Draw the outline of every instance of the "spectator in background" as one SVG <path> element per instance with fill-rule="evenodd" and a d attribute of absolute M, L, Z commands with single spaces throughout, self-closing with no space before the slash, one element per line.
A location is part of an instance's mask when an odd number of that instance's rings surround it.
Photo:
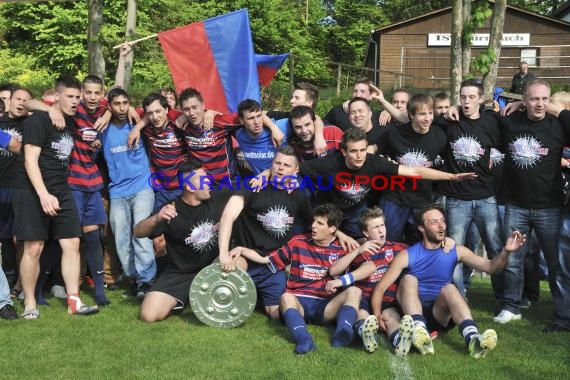
<path fill-rule="evenodd" d="M 528 63 L 525 61 L 521 61 L 519 68 L 519 72 L 515 74 L 512 80 L 512 84 L 510 92 L 518 94 L 523 94 L 526 88 L 527 83 L 537 79 L 536 75 L 528 71 Z"/>

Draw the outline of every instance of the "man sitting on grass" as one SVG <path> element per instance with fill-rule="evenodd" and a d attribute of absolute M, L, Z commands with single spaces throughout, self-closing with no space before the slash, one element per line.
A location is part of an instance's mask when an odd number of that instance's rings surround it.
<path fill-rule="evenodd" d="M 495 274 L 501 271 L 506 264 L 510 253 L 520 248 L 525 243 L 525 236 L 517 231 L 512 232 L 502 250 L 492 261 L 478 256 L 464 246 L 454 246 L 448 254 L 443 251 L 442 245 L 446 232 L 446 224 L 443 210 L 434 206 L 427 206 L 417 216 L 417 224 L 422 236 L 422 241 L 400 252 L 392 262 L 390 267 L 374 290 L 371 302 L 374 313 L 379 320 L 381 327 L 385 329 L 384 323 L 380 318 L 382 311 L 381 301 L 386 291 L 406 268 L 407 272 L 399 283 L 398 299 L 404 313 L 412 315 L 414 326 L 411 343 L 418 349 L 421 354 L 435 353 L 428 330 L 448 331 L 457 324 L 468 348 L 469 354 L 475 358 L 485 357 L 488 351 L 495 348 L 497 341 L 496 331 L 489 329 L 480 334 L 466 301 L 452 282 L 452 276 L 456 264 L 460 261 L 479 271 Z"/>
<path fill-rule="evenodd" d="M 254 261 L 267 264 L 273 270 L 283 270 L 287 265 L 291 266 L 286 290 L 279 301 L 281 314 L 296 344 L 295 353 L 303 354 L 316 350 L 312 337 L 305 326 L 307 322 L 321 324 L 329 323 L 336 319 L 336 329 L 331 344 L 335 348 L 349 345 L 354 339 L 353 326 L 357 317 L 357 311 L 362 293 L 359 288 L 352 286 L 336 295 L 327 290 L 326 284 L 333 279 L 329 273 L 329 269 L 334 262 L 347 253 L 334 235 L 342 222 L 342 212 L 333 204 L 325 204 L 315 208 L 311 234 L 297 235 L 284 246 L 272 252 L 266 257 L 261 257 L 253 250 L 242 247 L 236 247 L 230 253 L 231 257 L 242 256 Z M 346 277 L 343 281 L 348 285 Z"/>

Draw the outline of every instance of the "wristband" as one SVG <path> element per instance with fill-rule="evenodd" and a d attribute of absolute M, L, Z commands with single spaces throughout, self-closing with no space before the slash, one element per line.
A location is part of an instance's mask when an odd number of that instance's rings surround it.
<path fill-rule="evenodd" d="M 340 278 L 340 279 L 344 287 L 352 285 L 354 282 L 354 277 L 352 273 L 348 273 L 344 275 Z"/>

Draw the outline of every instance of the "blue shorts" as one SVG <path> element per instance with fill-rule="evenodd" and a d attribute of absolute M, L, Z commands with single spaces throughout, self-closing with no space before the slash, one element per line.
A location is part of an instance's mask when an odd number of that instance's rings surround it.
<path fill-rule="evenodd" d="M 172 202 L 176 199 L 180 197 L 183 191 L 179 189 L 175 189 L 173 190 L 165 190 L 155 191 L 155 200 L 153 208 L 153 212 L 156 212 L 165 205 Z"/>
<path fill-rule="evenodd" d="M 255 284 L 259 298 L 264 306 L 274 306 L 279 305 L 280 298 L 286 288 L 286 277 L 285 272 L 281 270 L 273 274 L 267 265 L 248 262 L 249 266 L 247 272 L 250 276 Z"/>
<path fill-rule="evenodd" d="M 372 311 L 369 297 L 364 297 L 363 295 L 360 302 L 359 309 L 365 310 L 370 314 L 372 314 Z M 398 305 L 397 301 L 389 302 L 383 301 L 382 304 L 382 310 L 386 310 L 386 309 L 394 307 L 400 310 L 399 303 Z"/>
<path fill-rule="evenodd" d="M 4 240 L 9 239 L 14 235 L 13 229 L 14 215 L 12 205 L 12 196 L 13 188 L 0 188 L 0 239 Z"/>
<path fill-rule="evenodd" d="M 107 218 L 102 197 L 100 191 L 92 192 L 88 192 L 77 190 L 72 190 L 73 197 L 76 205 L 80 223 L 81 226 L 103 225 L 107 223 Z"/>
<path fill-rule="evenodd" d="M 446 325 L 441 324 L 435 317 L 433 313 L 433 308 L 435 304 L 435 301 L 431 302 L 422 303 L 423 314 L 426 320 L 426 325 L 429 331 L 436 331 L 443 332 L 448 331 L 454 328 L 455 324 L 451 318 L 451 316 L 449 320 Z"/>
<path fill-rule="evenodd" d="M 304 319 L 307 323 L 318 324 L 325 324 L 324 317 L 325 309 L 328 304 L 332 299 L 334 297 L 324 298 L 316 298 L 304 296 L 296 295 L 303 308 L 304 312 Z"/>

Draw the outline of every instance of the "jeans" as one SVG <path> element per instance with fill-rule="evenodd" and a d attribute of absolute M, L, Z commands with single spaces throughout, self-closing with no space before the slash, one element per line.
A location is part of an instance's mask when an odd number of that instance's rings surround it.
<path fill-rule="evenodd" d="M 477 200 L 461 200 L 449 197 L 446 198 L 446 207 L 448 234 L 459 245 L 464 245 L 469 227 L 472 222 L 476 225 L 477 229 L 480 234 L 489 259 L 494 258 L 502 249 L 503 244 L 501 237 L 501 222 L 495 197 L 491 197 Z M 463 277 L 463 264 L 459 262 L 454 271 L 453 281 L 463 296 L 466 292 Z M 493 290 L 496 298 L 499 299 L 500 289 L 499 278 L 495 275 L 491 275 Z"/>
<path fill-rule="evenodd" d="M 529 209 L 508 205 L 505 214 L 505 235 L 517 230 L 527 235 L 530 228 L 534 229 L 539 245 L 542 249 L 548 266 L 548 280 L 553 300 L 554 318 L 554 324 L 568 328 L 570 327 L 570 277 L 569 272 L 570 266 L 569 253 L 567 249 L 559 249 L 559 237 L 561 232 L 565 235 L 566 239 L 562 246 L 568 248 L 567 241 L 570 224 L 567 219 L 565 227 L 562 223 L 562 208 Z M 524 248 L 510 254 L 507 265 L 502 273 L 505 289 L 501 303 L 502 309 L 515 313 L 519 313 L 523 286 L 523 269 L 525 254 L 528 250 Z"/>
<path fill-rule="evenodd" d="M 471 222 L 468 229 L 464 245 L 469 249 L 475 253 L 477 253 L 477 249 L 481 240 L 480 235 L 475 224 Z M 471 283 L 471 277 L 473 273 L 473 269 L 470 267 L 461 263 L 460 265 L 463 267 L 463 283 L 466 293 L 470 287 Z"/>
<path fill-rule="evenodd" d="M 340 230 L 347 235 L 355 239 L 359 239 L 364 237 L 358 225 L 358 220 L 361 214 L 367 209 L 367 203 L 361 203 L 355 210 L 348 212 L 344 213 L 343 220 L 341 225 Z"/>
<path fill-rule="evenodd" d="M 9 284 L 0 264 L 0 309 L 7 305 L 13 305 L 13 301 L 10 298 L 10 289 Z"/>
<path fill-rule="evenodd" d="M 110 223 L 115 237 L 116 251 L 125 273 L 128 277 L 136 279 L 137 284 L 150 283 L 154 281 L 156 274 L 156 264 L 154 255 L 152 239 L 146 238 L 135 238 L 133 234 L 134 227 L 141 221 L 149 217 L 153 209 L 154 201 L 154 193 L 152 189 L 146 189 L 128 197 L 111 199 L 110 206 Z"/>
<path fill-rule="evenodd" d="M 384 218 L 386 226 L 386 240 L 392 242 L 398 242 L 402 241 L 402 237 L 406 224 L 414 224 L 414 216 L 417 212 L 417 210 L 413 208 L 399 205 L 397 203 L 381 199 L 380 202 L 380 207 L 384 213 Z"/>

